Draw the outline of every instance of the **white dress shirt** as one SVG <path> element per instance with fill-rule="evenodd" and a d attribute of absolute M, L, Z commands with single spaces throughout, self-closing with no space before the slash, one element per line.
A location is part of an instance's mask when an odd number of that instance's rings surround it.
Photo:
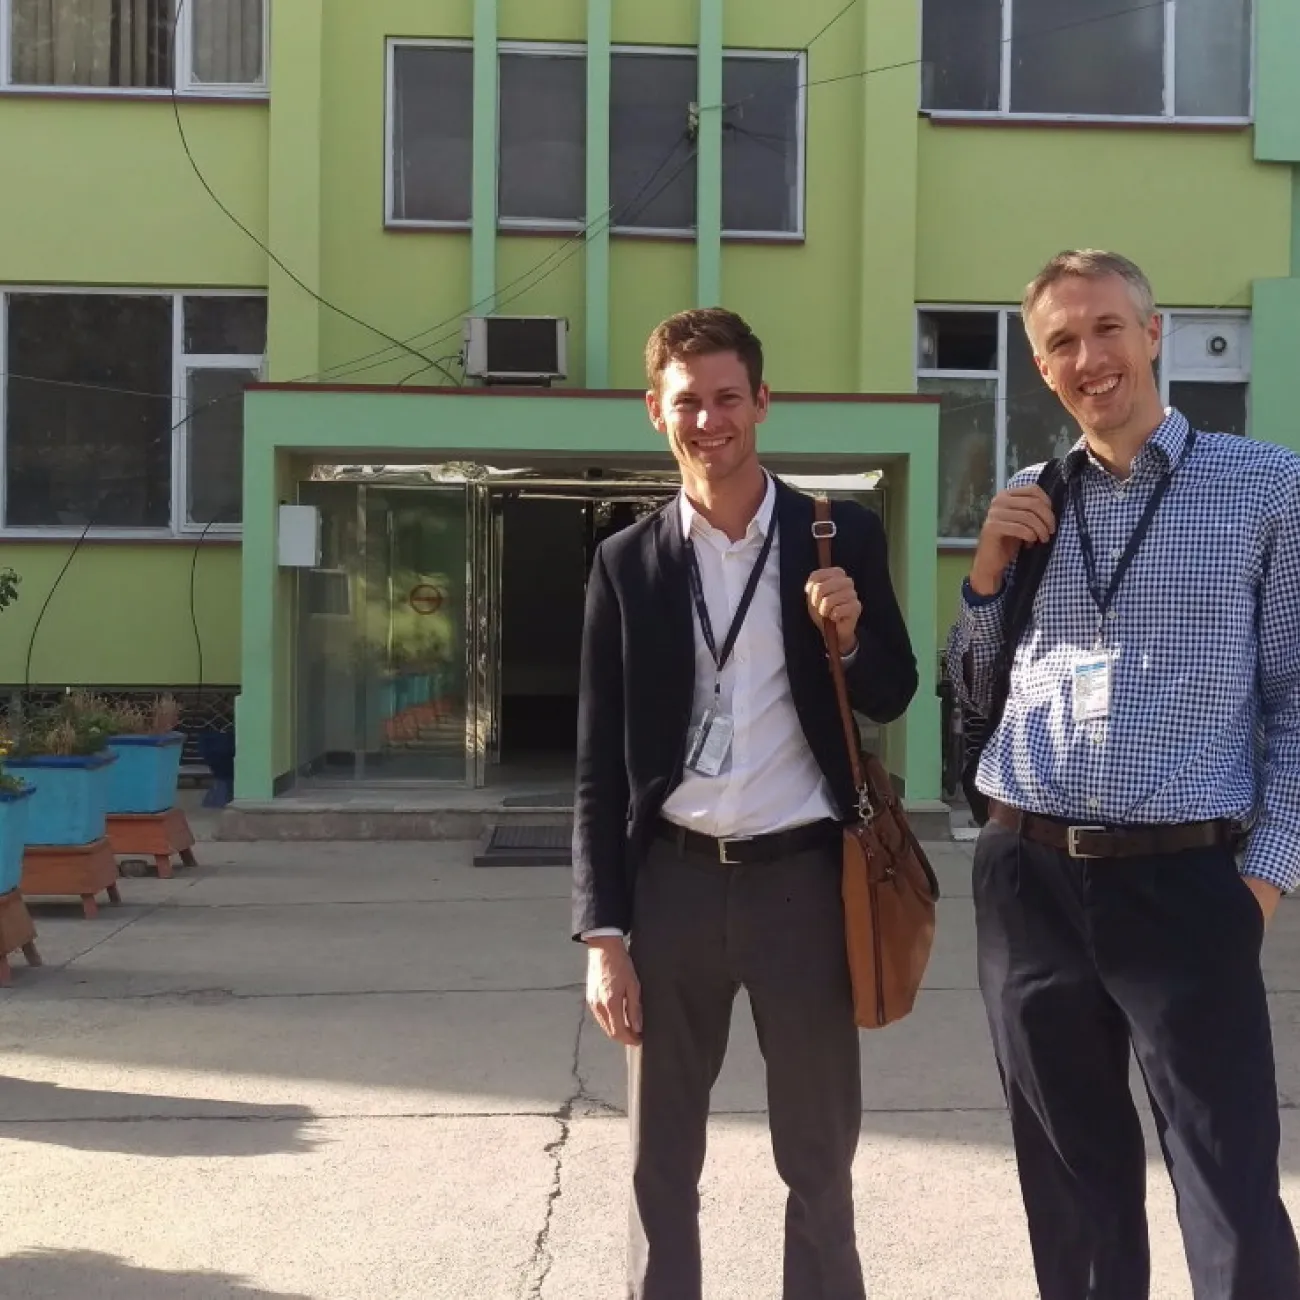
<path fill-rule="evenodd" d="M 836 816 L 827 784 L 807 744 L 792 699 L 785 663 L 780 592 L 780 538 L 778 529 L 749 610 L 721 676 L 720 711 L 732 718 L 734 729 L 729 763 L 718 776 L 711 777 L 686 769 L 682 781 L 665 802 L 662 816 L 675 824 L 716 838 L 757 836 Z M 764 500 L 742 539 L 734 543 L 705 519 L 682 493 L 679 503 L 683 535 L 694 544 L 705 599 L 719 652 L 769 530 L 774 526 L 776 487 L 769 475 Z M 696 615 L 693 620 L 696 658 L 693 724 L 714 704 L 715 664 Z"/>
<path fill-rule="evenodd" d="M 763 835 L 838 816 L 826 781 L 806 741 L 794 706 L 786 670 L 780 592 L 780 536 L 778 530 L 747 614 L 721 676 L 720 709 L 733 720 L 734 729 L 729 762 L 718 776 L 708 777 L 688 769 L 663 806 L 662 816 L 673 824 L 717 838 Z M 766 494 L 743 539 L 735 542 L 712 526 L 681 493 L 679 507 L 683 536 L 694 543 L 705 600 L 719 653 L 769 529 L 774 525 L 776 489 L 769 475 Z M 692 726 L 714 705 L 715 664 L 692 603 L 695 651 L 695 693 Z M 584 932 L 583 939 L 621 935 L 618 929 L 602 928 Z M 846 667 L 857 652 L 843 657 Z"/>

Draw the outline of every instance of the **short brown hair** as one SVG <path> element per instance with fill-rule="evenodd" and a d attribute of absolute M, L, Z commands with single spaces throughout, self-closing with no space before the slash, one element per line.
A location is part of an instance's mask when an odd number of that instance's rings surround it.
<path fill-rule="evenodd" d="M 1124 279 L 1141 322 L 1145 325 L 1155 313 L 1154 293 L 1148 277 L 1135 263 L 1119 254 L 1096 249 L 1065 250 L 1050 260 L 1027 287 L 1021 306 L 1022 321 L 1028 333 L 1030 315 L 1044 294 L 1059 281 L 1072 277 L 1097 280 L 1115 276 Z"/>
<path fill-rule="evenodd" d="M 735 313 L 717 307 L 688 310 L 677 314 L 662 322 L 652 333 L 647 343 L 645 357 L 648 385 L 657 392 L 663 371 L 673 362 L 688 357 L 735 351 L 746 368 L 753 396 L 757 398 L 763 379 L 764 362 L 762 344 L 747 323 Z"/>

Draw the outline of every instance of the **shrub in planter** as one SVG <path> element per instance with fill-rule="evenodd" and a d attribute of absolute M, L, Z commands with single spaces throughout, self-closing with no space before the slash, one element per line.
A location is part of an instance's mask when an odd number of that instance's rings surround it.
<path fill-rule="evenodd" d="M 116 757 L 106 749 L 110 727 L 108 711 L 91 697 L 70 697 L 54 711 L 23 720 L 6 763 L 9 773 L 37 785 L 28 807 L 27 845 L 85 845 L 105 836 L 109 770 Z"/>
<path fill-rule="evenodd" d="M 21 876 L 28 821 L 29 801 L 35 791 L 35 787 L 6 771 L 3 764 L 3 750 L 0 750 L 0 897 L 18 888 Z"/>
<path fill-rule="evenodd" d="M 174 807 L 185 736 L 177 728 L 180 712 L 174 697 L 163 695 L 149 703 L 120 705 L 113 711 L 114 733 L 107 739 L 108 750 L 117 757 L 109 778 L 108 813 L 112 815 L 162 813 Z"/>

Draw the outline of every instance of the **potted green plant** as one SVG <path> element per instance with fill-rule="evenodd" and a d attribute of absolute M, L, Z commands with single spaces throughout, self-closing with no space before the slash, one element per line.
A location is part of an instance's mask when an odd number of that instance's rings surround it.
<path fill-rule="evenodd" d="M 154 814 L 168 811 L 175 803 L 185 736 L 178 728 L 180 709 L 174 696 L 165 694 L 146 702 L 125 702 L 112 710 L 113 732 L 107 742 L 108 750 L 118 758 L 110 773 L 108 815 Z"/>
<path fill-rule="evenodd" d="M 36 787 L 5 769 L 5 762 L 9 747 L 0 743 L 0 898 L 18 888 L 21 876 L 28 821 L 29 803 Z"/>
<path fill-rule="evenodd" d="M 105 836 L 110 768 L 117 757 L 106 748 L 115 723 L 107 703 L 84 691 L 69 694 L 56 708 L 24 718 L 17 727 L 12 750 L 5 763 L 10 774 L 36 785 L 28 809 L 27 844 L 76 846 L 94 843 Z"/>

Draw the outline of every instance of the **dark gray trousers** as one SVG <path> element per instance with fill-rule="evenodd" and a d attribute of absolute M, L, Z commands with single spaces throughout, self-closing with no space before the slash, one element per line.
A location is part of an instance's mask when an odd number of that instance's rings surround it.
<path fill-rule="evenodd" d="M 789 1191 L 785 1223 L 784 1300 L 862 1300 L 864 1289 L 854 1230 L 851 1169 L 861 1123 L 859 1056 L 845 953 L 838 845 L 776 862 L 727 867 L 660 841 L 653 845 L 637 879 L 631 953 L 643 990 L 643 1046 L 629 1051 L 629 1084 L 634 1160 L 628 1295 L 634 1300 L 701 1300 L 699 1184 L 705 1157 L 709 1097 L 726 1053 L 734 996 L 741 985 L 747 989 L 766 1066 L 771 1135 L 776 1166 Z"/>
<path fill-rule="evenodd" d="M 974 873 L 980 980 L 1007 1097 L 1041 1300 L 1147 1300 L 1150 1282 L 1143 1133 L 1129 1087 L 1130 1057 L 1136 1052 L 1173 1184 L 1195 1300 L 1300 1300 L 1300 1253 L 1278 1188 L 1279 1117 L 1269 1013 L 1260 963 L 1263 917 L 1227 849 L 1207 848 L 1148 858 L 1078 861 L 990 823 L 977 844 Z"/>

